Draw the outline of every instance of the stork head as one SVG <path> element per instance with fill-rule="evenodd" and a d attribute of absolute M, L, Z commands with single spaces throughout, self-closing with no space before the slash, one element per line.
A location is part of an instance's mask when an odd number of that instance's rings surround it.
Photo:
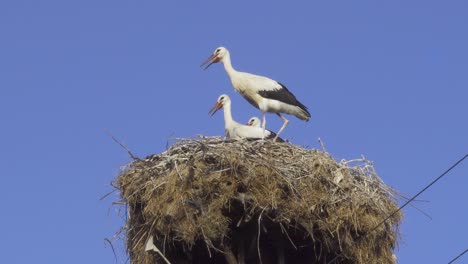
<path fill-rule="evenodd" d="M 230 97 L 228 95 L 224 94 L 220 96 L 219 97 L 217 101 L 211 109 L 210 109 L 209 113 L 212 117 L 219 109 L 223 108 L 224 105 L 230 102 Z"/>
<path fill-rule="evenodd" d="M 252 117 L 252 119 L 251 117 L 247 123 L 248 126 L 256 127 L 260 127 L 261 126 L 260 121 L 261 120 L 257 117 Z"/>
<path fill-rule="evenodd" d="M 209 67 L 214 63 L 216 63 L 222 61 L 224 57 L 228 54 L 228 50 L 226 48 L 222 47 L 218 47 L 202 64 L 200 67 L 205 66 L 203 65 L 209 64 L 203 69 L 205 70 Z"/>

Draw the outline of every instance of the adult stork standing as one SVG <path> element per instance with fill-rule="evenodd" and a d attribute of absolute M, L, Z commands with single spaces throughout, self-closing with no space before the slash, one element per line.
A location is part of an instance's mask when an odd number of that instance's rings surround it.
<path fill-rule="evenodd" d="M 204 69 L 210 67 L 213 63 L 222 62 L 234 88 L 238 92 L 251 104 L 262 111 L 262 125 L 264 132 L 266 128 L 266 112 L 276 113 L 284 122 L 277 134 L 277 138 L 290 121 L 284 117 L 281 113 L 291 114 L 302 120 L 308 121 L 311 116 L 306 106 L 297 100 L 295 96 L 282 84 L 276 81 L 266 77 L 237 71 L 232 67 L 229 50 L 223 47 L 218 47 L 201 66 L 208 64 Z"/>
<path fill-rule="evenodd" d="M 218 100 L 210 110 L 209 113 L 212 117 L 219 109 L 223 108 L 224 113 L 225 129 L 226 137 L 229 139 L 238 139 L 242 138 L 253 139 L 275 139 L 279 142 L 284 142 L 284 140 L 280 138 L 274 133 L 268 130 L 264 130 L 260 127 L 255 127 L 241 124 L 237 122 L 232 118 L 231 107 L 231 101 L 228 95 L 222 94 L 224 95 L 219 96 Z"/>

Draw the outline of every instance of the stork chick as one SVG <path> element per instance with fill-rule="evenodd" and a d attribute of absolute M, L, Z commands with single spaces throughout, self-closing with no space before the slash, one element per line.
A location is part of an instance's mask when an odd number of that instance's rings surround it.
<path fill-rule="evenodd" d="M 249 119 L 247 123 L 248 126 L 257 127 L 261 127 L 261 122 L 259 118 L 257 117 L 253 117 Z"/>

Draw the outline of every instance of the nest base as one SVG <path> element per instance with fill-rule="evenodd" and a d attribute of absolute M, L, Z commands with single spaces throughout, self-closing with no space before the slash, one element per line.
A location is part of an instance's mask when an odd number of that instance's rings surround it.
<path fill-rule="evenodd" d="M 370 163 L 360 160 L 357 165 L 351 166 L 351 162 L 337 162 L 326 152 L 312 150 L 289 144 L 266 141 L 225 141 L 219 138 L 203 138 L 199 139 L 183 139 L 175 143 L 168 151 L 132 162 L 114 182 L 127 205 L 128 215 L 126 229 L 127 247 L 132 263 L 144 264 L 155 263 L 166 263 L 162 255 L 171 263 L 386 263 L 394 263 L 393 250 L 397 243 L 397 227 L 401 220 L 401 213 L 396 214 L 384 224 L 373 230 L 375 226 L 397 208 L 394 198 L 394 191 L 381 181 Z M 154 236 L 154 244 L 161 252 L 145 251 L 145 244 L 150 236 Z"/>

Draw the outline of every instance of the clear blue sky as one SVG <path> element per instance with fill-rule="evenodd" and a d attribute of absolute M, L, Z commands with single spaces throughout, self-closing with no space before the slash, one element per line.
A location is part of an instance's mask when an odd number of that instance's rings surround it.
<path fill-rule="evenodd" d="M 108 129 L 139 156 L 162 152 L 170 136 L 222 135 L 223 131 L 222 114 L 209 118 L 207 112 L 220 94 L 226 93 L 232 96 L 234 118 L 242 122 L 260 113 L 235 93 L 221 64 L 202 72 L 198 65 L 217 47 L 222 45 L 230 49 L 233 63 L 237 69 L 268 76 L 283 82 L 310 110 L 313 118 L 307 124 L 293 117 L 282 136 L 300 145 L 318 148 L 317 137 L 322 138 L 329 152 L 338 159 L 354 159 L 363 155 L 375 162 L 376 169 L 385 182 L 408 196 L 413 195 L 468 151 L 468 3 L 464 1 L 340 1 L 302 2 L 211 1 L 178 3 L 174 1 L 58 1 L 2 0 L 0 4 L 0 156 L 1 172 L 0 263 L 115 263 L 112 250 L 103 243 L 123 224 L 111 203 L 119 197 L 113 195 L 103 201 L 98 199 L 111 190 L 109 183 L 118 175 L 120 166 L 130 161 L 126 153 L 104 133 Z M 406 208 L 401 243 L 397 253 L 400 263 L 445 263 L 468 246 L 468 162 L 464 162 L 419 198 L 430 201 L 414 204 L 432 216 L 432 221 L 412 207 Z M 272 130 L 280 129 L 281 119 L 269 114 L 267 123 Z M 120 264 L 125 262 L 123 245 L 115 242 Z M 467 255 L 457 263 L 468 262 Z"/>

